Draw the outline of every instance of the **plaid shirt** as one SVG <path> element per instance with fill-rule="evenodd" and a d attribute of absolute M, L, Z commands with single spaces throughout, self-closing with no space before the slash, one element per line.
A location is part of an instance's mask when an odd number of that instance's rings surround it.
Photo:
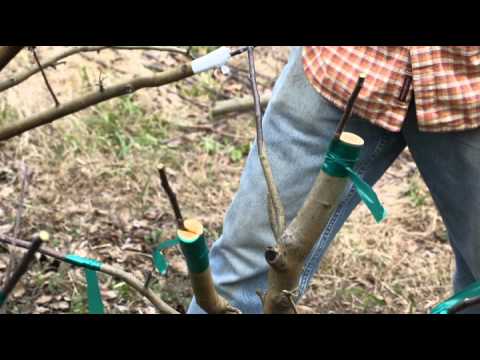
<path fill-rule="evenodd" d="M 414 90 L 419 130 L 424 131 L 435 132 L 458 131 L 480 127 L 480 46 L 309 46 L 303 48 L 303 62 L 306 75 L 314 88 L 323 96 L 339 108 L 344 109 L 350 95 L 353 91 L 358 78 L 362 72 L 368 75 L 354 107 L 354 113 L 388 130 L 396 132 L 400 131 Z"/>

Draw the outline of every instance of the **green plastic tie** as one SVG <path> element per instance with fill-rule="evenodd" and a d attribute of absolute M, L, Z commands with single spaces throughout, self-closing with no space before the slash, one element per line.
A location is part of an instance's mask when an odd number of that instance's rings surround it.
<path fill-rule="evenodd" d="M 165 257 L 162 253 L 162 250 L 172 247 L 178 244 L 180 240 L 176 239 L 169 240 L 162 243 L 154 249 L 153 256 L 154 264 L 159 273 L 163 275 L 166 275 L 169 264 Z"/>
<path fill-rule="evenodd" d="M 70 263 L 70 264 L 84 268 L 86 277 L 87 285 L 88 307 L 90 314 L 104 314 L 104 308 L 102 303 L 100 290 L 98 280 L 97 271 L 101 270 L 102 263 L 97 260 L 83 257 L 73 254 L 68 254 L 65 258 L 66 262 Z"/>
<path fill-rule="evenodd" d="M 450 298 L 434 307 L 431 312 L 433 314 L 448 314 L 450 309 L 465 299 L 480 296 L 480 282 L 476 282 L 468 287 L 462 291 L 456 294 Z"/>
<path fill-rule="evenodd" d="M 162 243 L 158 246 L 157 245 L 157 249 L 161 251 L 162 250 L 175 246 L 180 243 L 179 242 L 179 241 L 176 237 L 175 239 L 169 240 Z"/>
<path fill-rule="evenodd" d="M 68 254 L 65 258 L 67 262 L 73 265 L 96 271 L 100 271 L 102 264 L 101 262 L 94 259 L 85 258 L 77 255 L 72 254 Z"/>
<path fill-rule="evenodd" d="M 104 307 L 102 301 L 100 289 L 98 279 L 97 272 L 93 270 L 86 268 L 85 271 L 87 283 L 88 308 L 90 314 L 104 314 Z"/>
<path fill-rule="evenodd" d="M 338 177 L 349 177 L 351 180 L 359 196 L 368 208 L 378 223 L 385 219 L 388 214 L 380 202 L 376 194 L 370 185 L 365 182 L 361 178 L 353 169 L 354 166 L 359 156 L 361 147 L 348 144 L 336 139 L 331 143 L 321 170 L 331 176 Z"/>

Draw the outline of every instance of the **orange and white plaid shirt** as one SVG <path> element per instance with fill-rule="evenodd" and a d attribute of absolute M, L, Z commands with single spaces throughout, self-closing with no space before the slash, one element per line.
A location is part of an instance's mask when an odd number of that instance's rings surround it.
<path fill-rule="evenodd" d="M 353 110 L 354 113 L 388 130 L 396 132 L 400 131 L 414 92 L 419 129 L 423 131 L 435 132 L 460 131 L 480 127 L 480 46 L 306 46 L 303 50 L 303 62 L 306 75 L 314 88 L 324 97 L 338 107 L 343 110 L 354 88 L 360 74 L 364 72 L 367 76 Z"/>

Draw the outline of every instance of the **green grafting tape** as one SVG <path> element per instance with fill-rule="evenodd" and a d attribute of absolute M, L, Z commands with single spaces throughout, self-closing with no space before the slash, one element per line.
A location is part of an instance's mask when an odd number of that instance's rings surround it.
<path fill-rule="evenodd" d="M 0 306 L 2 306 L 6 300 L 6 296 L 0 289 Z"/>
<path fill-rule="evenodd" d="M 467 298 L 471 298 L 475 297 L 480 296 L 480 282 L 476 282 L 468 287 L 462 291 L 456 294 L 447 300 L 439 304 L 432 309 L 431 314 L 448 314 L 449 310 L 454 306 Z"/>
<path fill-rule="evenodd" d="M 170 247 L 172 247 L 178 244 L 179 244 L 179 240 L 177 238 L 175 239 L 169 240 L 162 243 L 157 247 L 158 251 L 159 249 L 160 251 Z"/>
<path fill-rule="evenodd" d="M 156 248 L 153 253 L 153 256 L 154 264 L 156 268 L 161 275 L 166 275 L 167 271 L 169 265 L 163 254 L 162 254 L 158 248 Z"/>
<path fill-rule="evenodd" d="M 87 287 L 88 303 L 89 313 L 94 314 L 103 314 L 104 310 L 96 271 L 100 271 L 102 263 L 94 259 L 85 258 L 74 254 L 68 254 L 65 258 L 66 262 L 76 266 L 83 267 L 85 270 L 86 279 L 87 283 Z"/>
<path fill-rule="evenodd" d="M 66 255 L 65 259 L 68 263 L 88 269 L 96 271 L 100 271 L 102 264 L 98 261 L 93 259 L 85 258 L 77 255 L 71 254 L 67 254 L 69 255 Z"/>
<path fill-rule="evenodd" d="M 204 237 L 205 236 L 201 235 L 191 240 L 185 239 L 179 236 L 177 238 L 180 242 L 181 247 L 187 263 L 188 268 L 191 273 L 201 273 L 205 271 L 209 266 L 209 251 Z"/>
<path fill-rule="evenodd" d="M 98 281 L 97 272 L 93 270 L 87 268 L 85 271 L 87 283 L 88 307 L 90 314 L 104 314 L 104 309 L 101 297 L 100 287 Z"/>
<path fill-rule="evenodd" d="M 349 177 L 352 181 L 357 192 L 361 199 L 369 209 L 377 222 L 381 222 L 387 216 L 386 211 L 381 204 L 377 196 L 371 187 L 365 182 L 361 178 L 353 169 L 355 164 L 358 159 L 360 153 L 361 147 L 348 144 L 337 139 L 334 139 L 330 145 L 322 169 L 326 173 L 331 176 L 338 177 Z"/>
<path fill-rule="evenodd" d="M 165 257 L 161 252 L 163 250 L 167 248 L 172 247 L 178 244 L 180 240 L 176 239 L 166 241 L 162 243 L 154 249 L 153 256 L 154 264 L 159 273 L 163 275 L 166 275 L 169 264 Z"/>
<path fill-rule="evenodd" d="M 331 176 L 338 177 L 347 177 L 349 174 L 344 166 L 353 167 L 358 159 L 360 154 L 361 148 L 360 146 L 355 146 L 344 142 L 334 138 L 330 144 L 328 149 L 324 163 L 322 169 L 324 172 Z"/>

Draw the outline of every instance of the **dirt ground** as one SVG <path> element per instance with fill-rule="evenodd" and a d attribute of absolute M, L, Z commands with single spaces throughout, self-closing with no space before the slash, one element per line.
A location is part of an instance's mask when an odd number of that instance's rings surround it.
<path fill-rule="evenodd" d="M 168 202 L 161 189 L 156 169 L 159 164 L 167 165 L 172 184 L 186 217 L 195 216 L 205 223 L 210 243 L 221 234 L 223 216 L 238 186 L 245 158 L 255 134 L 253 113 L 235 114 L 216 119 L 209 118 L 209 110 L 217 100 L 251 95 L 247 86 L 246 57 L 235 59 L 231 77 L 218 72 L 202 74 L 181 82 L 154 89 L 142 90 L 132 95 L 102 104 L 0 144 L 0 233 L 12 233 L 20 190 L 20 169 L 24 163 L 34 174 L 26 197 L 19 237 L 27 239 L 40 230 L 51 233 L 50 247 L 118 265 L 142 279 L 152 269 L 151 254 L 154 246 L 174 236 L 175 222 Z M 452 255 L 442 221 L 407 150 L 399 158 L 375 188 L 389 215 L 386 221 L 377 225 L 364 205 L 359 206 L 345 225 L 329 250 L 308 292 L 301 300 L 301 313 L 424 313 L 451 293 Z M 167 69 L 187 60 L 183 55 L 151 51 L 105 51 L 72 56 L 66 63 L 47 70 L 47 75 L 60 101 L 64 102 L 97 88 L 99 77 L 108 86 L 133 77 L 152 74 L 152 68 Z M 39 256 L 31 270 L 17 287 L 8 305 L 9 313 L 86 313 L 85 279 L 82 271 Z M 21 119 L 54 105 L 41 77 L 38 73 L 20 85 L 0 94 L 0 125 Z M 187 308 L 191 295 L 184 259 L 177 248 L 165 251 L 171 267 L 167 278 L 155 273 L 151 286 L 167 302 L 181 311 Z M 101 274 L 100 279 L 104 304 L 108 313 L 155 313 L 153 306 L 122 283 Z M 289 47 L 259 47 L 256 51 L 261 93 L 268 94 L 288 57 Z M 0 81 L 33 66 L 33 56 L 25 50 L 0 76 Z M 39 57 L 44 60 L 62 51 L 64 47 L 38 47 Z M 0 279 L 5 271 L 8 260 L 8 248 L 0 246 Z M 194 47 L 199 55 L 208 47 Z"/>

